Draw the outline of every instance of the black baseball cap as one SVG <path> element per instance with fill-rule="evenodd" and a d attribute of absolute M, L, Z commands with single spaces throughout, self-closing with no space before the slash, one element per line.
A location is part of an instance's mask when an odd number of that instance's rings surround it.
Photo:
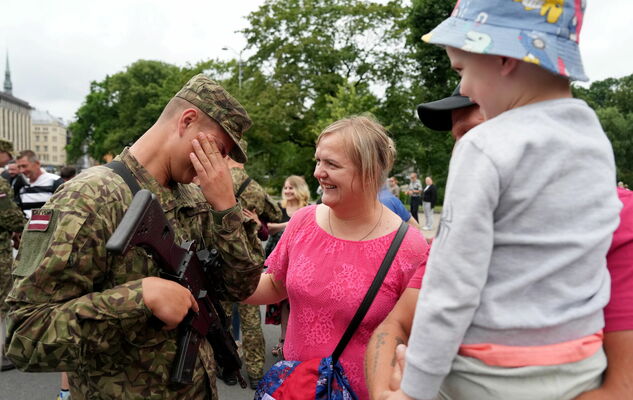
<path fill-rule="evenodd" d="M 461 95 L 460 92 L 460 85 L 458 85 L 450 96 L 436 101 L 421 104 L 417 106 L 418 117 L 424 125 L 431 129 L 441 131 L 450 131 L 452 128 L 452 119 L 451 114 L 453 110 L 468 107 L 477 104 L 472 102 L 469 98 Z"/>

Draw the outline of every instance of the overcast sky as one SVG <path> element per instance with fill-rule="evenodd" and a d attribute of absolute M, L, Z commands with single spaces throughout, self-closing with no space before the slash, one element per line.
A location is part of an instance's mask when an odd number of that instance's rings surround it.
<path fill-rule="evenodd" d="M 160 60 L 181 66 L 212 58 L 230 59 L 236 57 L 234 52 L 221 50 L 228 45 L 237 52 L 245 46 L 245 39 L 237 31 L 247 26 L 246 15 L 263 4 L 264 0 L 235 0 L 227 2 L 212 0 L 192 0 L 180 2 L 163 0 L 114 0 L 106 1 L 66 0 L 0 0 L 0 82 L 4 83 L 5 55 L 8 48 L 13 86 L 13 94 L 39 109 L 50 111 L 53 115 L 70 120 L 88 92 L 90 82 L 120 71 L 138 59 Z M 581 49 L 587 74 L 593 81 L 610 77 L 621 77 L 633 73 L 633 0 L 588 0 L 586 17 L 581 36 Z"/>

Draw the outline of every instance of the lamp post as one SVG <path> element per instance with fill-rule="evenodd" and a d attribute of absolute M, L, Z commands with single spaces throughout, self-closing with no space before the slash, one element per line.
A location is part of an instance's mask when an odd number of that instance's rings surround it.
<path fill-rule="evenodd" d="M 223 47 L 222 46 L 222 50 L 227 51 L 233 51 L 238 57 L 238 88 L 241 93 L 242 83 L 242 53 L 243 49 L 238 52 L 232 48 L 227 46 Z"/>

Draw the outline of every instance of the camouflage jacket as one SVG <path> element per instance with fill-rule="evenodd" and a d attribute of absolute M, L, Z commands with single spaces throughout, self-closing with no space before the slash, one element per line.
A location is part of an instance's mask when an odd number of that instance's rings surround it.
<path fill-rule="evenodd" d="M 277 204 L 255 180 L 251 180 L 239 197 L 239 201 L 242 207 L 252 211 L 253 209 L 259 217 L 264 219 L 268 222 L 276 222 L 281 220 L 282 216 L 281 210 Z M 248 177 L 244 169 L 235 167 L 230 169 L 233 181 L 234 191 L 236 194 L 241 185 Z"/>
<path fill-rule="evenodd" d="M 10 307 L 7 355 L 21 369 L 27 371 L 69 371 L 72 399 L 216 399 L 215 377 L 216 369 L 210 345 L 203 340 L 194 374 L 194 384 L 175 391 L 167 387 L 171 365 L 177 349 L 176 338 L 177 330 L 163 331 L 147 323 L 151 313 L 143 302 L 141 278 L 158 275 L 159 269 L 151 257 L 141 248 L 133 248 L 123 257 L 106 254 L 105 244 L 119 223 L 132 199 L 131 191 L 120 176 L 104 166 L 89 169 L 64 185 L 37 214 L 49 219 L 46 227 L 37 231 L 27 227 L 24 233 L 14 272 L 16 281 L 8 300 Z M 125 150 L 118 158 L 126 164 L 142 187 L 151 191 L 157 196 L 175 232 L 178 242 L 191 239 L 204 246 L 217 248 L 225 261 L 221 272 L 226 288 L 226 299 L 237 301 L 249 296 L 258 284 L 263 258 L 256 236 L 245 234 L 240 205 L 222 212 L 214 212 L 196 186 L 176 184 L 171 190 L 162 186 Z"/>
<path fill-rule="evenodd" d="M 26 222 L 23 212 L 21 210 L 13 200 L 13 192 L 9 183 L 5 179 L 0 179 L 0 256 L 6 254 L 11 255 L 11 234 L 14 232 L 21 232 L 23 229 Z"/>

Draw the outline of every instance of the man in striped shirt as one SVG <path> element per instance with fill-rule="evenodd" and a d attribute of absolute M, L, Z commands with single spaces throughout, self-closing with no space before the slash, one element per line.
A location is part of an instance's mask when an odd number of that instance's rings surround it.
<path fill-rule="evenodd" d="M 49 173 L 45 171 L 41 168 L 41 164 L 36 154 L 30 150 L 24 150 L 19 155 L 17 159 L 17 163 L 20 173 L 24 174 L 29 180 L 29 184 L 20 189 L 20 194 L 21 206 L 27 218 L 30 218 L 33 209 L 41 208 L 52 195 L 59 186 L 64 182 L 58 175 Z"/>

